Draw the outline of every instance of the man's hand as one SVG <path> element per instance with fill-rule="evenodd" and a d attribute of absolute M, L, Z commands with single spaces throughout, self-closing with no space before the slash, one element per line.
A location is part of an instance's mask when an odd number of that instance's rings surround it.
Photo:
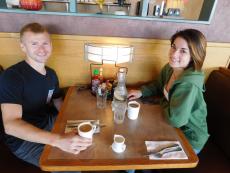
<path fill-rule="evenodd" d="M 59 136 L 56 141 L 54 141 L 53 145 L 59 148 L 64 151 L 75 154 L 77 154 L 81 151 L 87 149 L 87 147 L 91 146 L 92 144 L 92 139 L 85 138 L 81 137 L 74 132 L 70 132 L 63 135 Z"/>

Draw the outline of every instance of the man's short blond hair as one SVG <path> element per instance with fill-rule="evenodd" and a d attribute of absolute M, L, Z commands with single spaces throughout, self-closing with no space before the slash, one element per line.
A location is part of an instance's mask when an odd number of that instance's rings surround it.
<path fill-rule="evenodd" d="M 38 23 L 30 23 L 24 26 L 23 27 L 20 31 L 20 38 L 21 40 L 25 32 L 41 33 L 49 33 L 47 29 L 47 28 L 42 25 Z"/>

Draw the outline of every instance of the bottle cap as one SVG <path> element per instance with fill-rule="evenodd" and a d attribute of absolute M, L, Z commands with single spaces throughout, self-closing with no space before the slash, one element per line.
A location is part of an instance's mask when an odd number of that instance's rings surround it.
<path fill-rule="evenodd" d="M 99 75 L 99 70 L 98 69 L 94 69 L 93 74 L 95 75 Z"/>

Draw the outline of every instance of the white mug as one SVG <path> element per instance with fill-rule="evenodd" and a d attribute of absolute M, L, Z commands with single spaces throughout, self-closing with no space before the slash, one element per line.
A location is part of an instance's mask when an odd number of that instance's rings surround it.
<path fill-rule="evenodd" d="M 124 151 L 126 146 L 125 145 L 125 138 L 121 135 L 114 135 L 114 141 L 112 147 L 115 152 L 123 152 Z"/>
<path fill-rule="evenodd" d="M 138 102 L 134 101 L 130 101 L 128 104 L 128 109 L 127 114 L 129 119 L 134 120 L 138 118 L 138 116 L 140 108 L 140 104 Z"/>
<path fill-rule="evenodd" d="M 93 125 L 89 122 L 82 122 L 84 123 L 80 123 L 78 126 L 78 134 L 82 137 L 88 138 L 92 138 L 94 133 L 96 130 L 96 125 Z"/>

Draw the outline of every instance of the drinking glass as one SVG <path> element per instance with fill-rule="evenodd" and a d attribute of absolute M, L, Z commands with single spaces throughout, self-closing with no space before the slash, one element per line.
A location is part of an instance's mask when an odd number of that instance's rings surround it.
<path fill-rule="evenodd" d="M 107 90 L 105 89 L 98 88 L 96 95 L 97 99 L 97 108 L 103 109 L 106 108 L 107 93 Z"/>
<path fill-rule="evenodd" d="M 125 116 L 125 115 L 127 108 L 127 102 L 125 101 L 113 101 L 112 105 L 112 109 L 114 113 L 114 119 L 115 123 L 119 124 L 123 123 Z"/>

